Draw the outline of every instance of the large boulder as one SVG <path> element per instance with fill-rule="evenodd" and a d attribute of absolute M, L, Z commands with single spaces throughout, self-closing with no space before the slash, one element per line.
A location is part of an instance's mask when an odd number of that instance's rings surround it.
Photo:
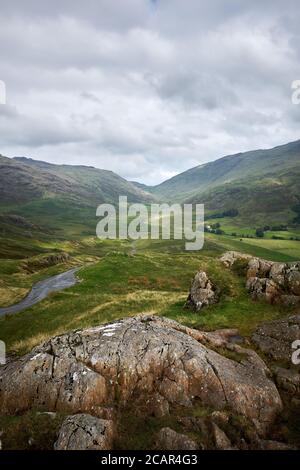
<path fill-rule="evenodd" d="M 55 450 L 111 450 L 113 446 L 114 427 L 112 421 L 100 419 L 87 414 L 79 414 L 72 416 L 68 416 L 64 421 L 61 427 L 58 438 L 54 446 Z"/>
<path fill-rule="evenodd" d="M 292 345 L 293 342 L 300 339 L 300 315 L 295 315 L 279 320 L 277 320 L 262 324 L 257 328 L 252 336 L 253 341 L 262 352 L 270 356 L 272 359 L 285 362 L 291 364 L 291 357 L 293 352 Z"/>
<path fill-rule="evenodd" d="M 73 332 L 52 338 L 36 348 L 32 352 L 0 369 L 0 413 L 5 414 L 17 414 L 33 407 L 43 407 L 48 411 L 60 411 L 75 413 L 87 413 L 97 416 L 103 417 L 103 407 L 113 407 L 117 405 L 119 410 L 130 404 L 139 404 L 146 405 L 155 395 L 171 405 L 192 406 L 195 400 L 218 410 L 227 409 L 245 416 L 254 423 L 260 433 L 264 433 L 283 406 L 275 385 L 268 377 L 268 368 L 254 351 L 244 349 L 237 345 L 230 345 L 242 352 L 240 360 L 235 361 L 223 356 L 209 347 L 215 340 L 213 336 L 183 326 L 174 321 L 154 316 L 140 316 L 121 320 L 114 323 Z"/>
<path fill-rule="evenodd" d="M 216 303 L 218 300 L 218 289 L 214 285 L 209 279 L 207 275 L 204 271 L 199 271 L 195 276 L 193 280 L 188 298 L 185 304 L 187 308 L 190 308 L 195 311 L 200 311 L 204 307 Z"/>

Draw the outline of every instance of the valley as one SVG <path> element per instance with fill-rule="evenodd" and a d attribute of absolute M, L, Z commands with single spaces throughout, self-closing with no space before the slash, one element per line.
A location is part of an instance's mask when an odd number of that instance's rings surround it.
<path fill-rule="evenodd" d="M 22 301 L 30 291 L 33 285 L 64 272 L 78 268 L 76 275 L 80 282 L 64 290 L 49 293 L 43 300 L 17 313 L 0 317 L 0 339 L 5 342 L 9 361 L 14 361 L 42 343 L 70 331 L 96 327 L 143 314 L 176 321 L 180 325 L 204 332 L 227 329 L 237 329 L 247 346 L 256 350 L 250 339 L 260 325 L 289 317 L 298 312 L 295 307 L 267 303 L 263 300 L 252 300 L 246 289 L 242 266 L 226 270 L 220 259 L 225 252 L 235 251 L 275 262 L 289 263 L 300 259 L 300 227 L 297 216 L 300 192 L 297 177 L 300 160 L 300 142 L 286 145 L 281 151 L 287 156 L 275 175 L 258 178 L 258 174 L 270 167 L 275 171 L 279 156 L 279 150 L 247 154 L 244 161 L 242 156 L 225 158 L 190 171 L 154 188 L 136 186 L 109 172 L 83 167 L 58 166 L 32 160 L 0 157 L 0 310 Z M 170 201 L 207 203 L 205 243 L 202 251 L 186 252 L 184 240 L 111 240 L 98 240 L 95 233 L 97 221 L 96 206 L 102 202 L 117 203 L 119 195 L 127 195 L 129 201 L 146 203 Z M 186 412 L 180 407 L 164 418 L 134 416 L 128 408 L 119 419 L 119 437 L 116 445 L 122 448 L 147 448 L 147 438 L 154 445 L 154 436 L 163 425 L 180 430 L 178 416 L 185 416 Z M 49 440 L 39 441 L 38 448 L 53 445 L 54 436 L 64 417 L 64 412 L 49 424 L 31 411 L 18 417 L 0 416 L 0 425 L 8 429 L 5 444 L 8 448 L 29 447 L 18 430 L 26 425 L 34 435 L 36 424 L 49 432 Z M 205 271 L 211 280 L 220 290 L 218 302 L 205 308 L 201 313 L 188 310 L 185 305 L 192 278 L 197 271 Z M 196 404 L 192 411 L 197 416 L 206 417 L 211 410 Z M 221 348 L 216 351 L 239 363 L 239 354 Z M 288 440 L 295 443 L 299 436 L 290 428 Z M 138 430 L 142 425 L 146 433 L 141 437 Z M 214 168 L 221 164 L 219 174 Z"/>

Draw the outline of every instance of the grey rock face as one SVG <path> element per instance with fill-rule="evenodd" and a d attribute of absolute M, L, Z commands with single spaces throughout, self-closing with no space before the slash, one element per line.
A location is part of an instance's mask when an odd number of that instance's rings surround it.
<path fill-rule="evenodd" d="M 287 318 L 266 323 L 258 327 L 252 336 L 252 340 L 262 351 L 276 360 L 282 360 L 291 363 L 291 356 L 293 352 L 292 348 L 292 344 L 295 340 L 300 339 L 300 315 L 295 315 Z"/>
<path fill-rule="evenodd" d="M 279 367 L 277 367 L 273 370 L 276 378 L 276 381 L 278 388 L 284 391 L 290 395 L 295 398 L 300 398 L 300 375 L 299 371 L 287 369 Z"/>
<path fill-rule="evenodd" d="M 265 260 L 240 253 L 230 251 L 223 255 L 219 260 L 227 267 L 232 267 L 236 261 L 241 260 L 248 261 L 246 287 L 251 296 L 255 300 L 265 300 L 270 303 L 275 303 L 282 304 L 286 306 L 295 306 L 300 305 L 300 262 L 286 263 L 281 263 Z"/>
<path fill-rule="evenodd" d="M 248 264 L 247 278 L 265 278 L 269 277 L 270 272 L 273 263 L 269 261 L 264 260 L 257 258 L 251 258 Z"/>
<path fill-rule="evenodd" d="M 251 259 L 252 257 L 253 256 L 249 255 L 234 251 L 230 251 L 225 253 L 224 253 L 220 259 L 221 262 L 228 268 L 233 266 L 236 261 L 246 261 Z"/>
<path fill-rule="evenodd" d="M 113 443 L 113 434 L 114 436 L 113 422 L 111 421 L 100 419 L 87 414 L 77 414 L 79 415 L 70 416 L 65 419 L 60 430 L 59 437 L 54 446 L 55 450 L 108 450 L 112 449 Z"/>
<path fill-rule="evenodd" d="M 195 311 L 200 311 L 204 307 L 216 303 L 218 300 L 218 294 L 217 289 L 209 279 L 204 271 L 199 271 L 195 276 L 192 282 L 190 293 L 186 302 L 186 307 L 193 309 Z"/>
<path fill-rule="evenodd" d="M 180 434 L 176 432 L 170 428 L 166 427 L 161 429 L 158 434 L 157 438 L 156 447 L 161 450 L 198 450 L 199 448 L 196 442 L 184 434 Z"/>
<path fill-rule="evenodd" d="M 286 276 L 287 282 L 288 287 L 292 294 L 296 296 L 300 296 L 300 270 L 295 267 L 294 268 L 288 271 Z M 299 268 L 299 266 L 296 267 Z"/>
<path fill-rule="evenodd" d="M 161 397 L 163 401 L 159 411 L 163 413 L 167 408 L 166 403 L 176 405 L 191 406 L 195 399 L 217 410 L 229 409 L 250 419 L 262 435 L 283 406 L 275 385 L 268 377 L 268 370 L 264 363 L 254 351 L 249 351 L 242 348 L 244 359 L 238 362 L 227 358 L 210 349 L 204 343 L 213 344 L 214 336 L 184 327 L 176 322 L 154 316 L 140 316 L 133 318 L 129 318 L 109 324 L 58 336 L 44 343 L 25 356 L 0 368 L 0 412 L 4 414 L 16 414 L 36 406 L 42 406 L 48 411 L 68 411 L 72 413 L 87 413 L 97 416 L 103 416 L 103 407 L 112 407 L 116 405 L 121 409 L 130 403 L 145 404 L 154 397 Z M 239 348 L 236 344 L 231 347 Z"/>
<path fill-rule="evenodd" d="M 274 281 L 266 278 L 251 277 L 247 278 L 246 287 L 251 296 L 255 300 L 262 300 L 264 299 L 273 304 L 280 295 L 280 292 L 278 287 Z"/>

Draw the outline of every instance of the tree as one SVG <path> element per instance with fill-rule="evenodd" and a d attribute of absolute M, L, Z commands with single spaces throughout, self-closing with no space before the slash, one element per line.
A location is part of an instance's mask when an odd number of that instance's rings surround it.
<path fill-rule="evenodd" d="M 264 236 L 264 232 L 262 228 L 257 228 L 256 231 L 256 237 L 261 238 L 265 237 Z"/>

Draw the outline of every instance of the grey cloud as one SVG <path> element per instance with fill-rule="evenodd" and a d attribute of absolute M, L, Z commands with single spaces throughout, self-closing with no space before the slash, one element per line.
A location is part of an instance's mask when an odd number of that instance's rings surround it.
<path fill-rule="evenodd" d="M 190 167 L 229 153 L 275 145 L 299 138 L 298 132 L 300 108 L 291 104 L 291 81 L 300 78 L 300 34 L 299 30 L 300 6 L 296 0 L 279 1 L 212 0 L 208 2 L 173 0 L 86 0 L 54 0 L 50 2 L 35 0 L 0 0 L 0 29 L 1 79 L 6 82 L 8 105 L 0 108 L 1 154 L 23 154 L 59 163 L 81 163 L 111 169 L 128 178 L 154 183 Z"/>

